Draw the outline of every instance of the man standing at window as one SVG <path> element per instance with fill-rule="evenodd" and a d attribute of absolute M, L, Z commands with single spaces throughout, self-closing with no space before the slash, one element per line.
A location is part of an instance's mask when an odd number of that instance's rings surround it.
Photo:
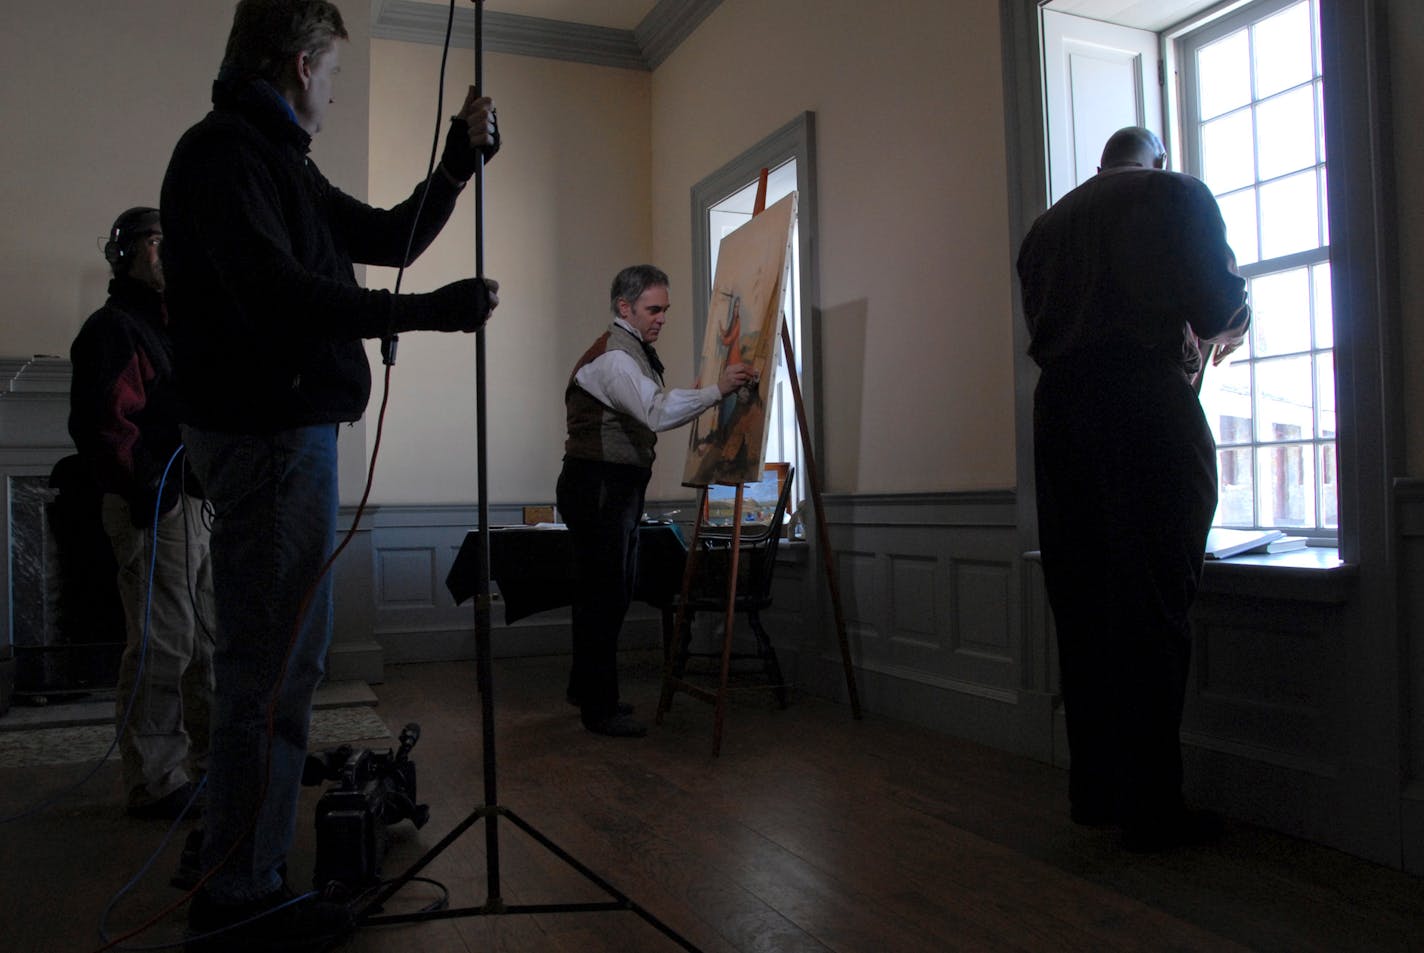
<path fill-rule="evenodd" d="M 1029 354 L 1042 369 L 1034 401 L 1034 451 L 1039 532 L 1046 585 L 1056 627 L 1070 754 L 1070 801 L 1073 820 L 1090 825 L 1121 824 L 1128 849 L 1156 850 L 1205 841 L 1220 832 L 1220 818 L 1183 806 L 1180 725 L 1190 653 L 1189 612 L 1199 585 L 1206 538 L 1218 498 L 1214 442 L 1193 387 L 1206 345 L 1236 346 L 1249 326 L 1250 313 L 1216 202 L 1203 182 L 1164 170 L 1165 151 L 1155 133 L 1131 126 L 1109 137 L 1098 173 L 1039 217 L 1023 243 L 1017 264 L 1031 339 Z"/>
<path fill-rule="evenodd" d="M 576 578 L 572 620 L 573 660 L 567 699 L 580 707 L 582 722 L 590 732 L 617 737 L 640 737 L 646 726 L 631 717 L 632 708 L 619 702 L 616 660 L 618 638 L 636 581 L 637 535 L 658 432 L 682 426 L 758 375 L 750 364 L 737 363 L 726 365 L 717 384 L 697 389 L 665 389 L 662 376 L 663 366 L 653 348 L 669 308 L 668 276 L 651 264 L 626 267 L 613 281 L 609 301 L 615 320 L 576 363 L 565 392 L 568 435 L 563 467 L 557 483 L 557 505 L 573 539 Z"/>
<path fill-rule="evenodd" d="M 481 278 L 462 279 L 428 294 L 398 295 L 357 286 L 352 262 L 397 266 L 414 260 L 443 228 L 466 181 L 498 147 L 493 105 L 470 93 L 448 131 L 440 164 L 428 183 L 390 210 L 375 209 L 332 186 L 306 155 L 331 103 L 346 31 L 338 8 L 324 0 L 240 0 L 213 93 L 213 110 L 179 139 L 163 182 L 164 263 L 179 385 L 184 401 L 184 442 L 215 511 L 211 543 L 216 601 L 216 690 L 202 864 L 211 873 L 189 909 L 189 928 L 197 934 L 225 931 L 214 941 L 190 940 L 189 949 L 292 950 L 323 947 L 352 928 L 349 912 L 337 904 L 314 900 L 294 904 L 284 879 L 286 854 L 292 842 L 314 690 L 323 675 L 333 616 L 332 578 L 324 566 L 333 550 L 338 507 L 337 427 L 364 414 L 372 382 L 362 340 L 412 330 L 475 331 L 497 303 L 496 285 Z"/>

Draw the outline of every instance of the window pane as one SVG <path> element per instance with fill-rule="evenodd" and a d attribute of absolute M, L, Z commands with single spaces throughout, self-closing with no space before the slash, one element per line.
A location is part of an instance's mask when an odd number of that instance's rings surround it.
<path fill-rule="evenodd" d="M 1259 260 L 1258 254 L 1256 193 L 1253 187 L 1218 198 L 1218 203 L 1227 231 L 1227 240 L 1236 256 L 1238 265 L 1249 265 Z"/>
<path fill-rule="evenodd" d="M 1336 444 L 1331 443 L 1322 445 L 1318 448 L 1320 483 L 1320 525 L 1325 528 L 1338 529 L 1338 488 Z"/>
<path fill-rule="evenodd" d="M 1314 324 L 1315 348 L 1328 349 L 1333 348 L 1333 318 L 1331 276 L 1329 261 L 1311 267 L 1314 308 Z"/>
<path fill-rule="evenodd" d="M 1248 33 L 1242 30 L 1198 50 L 1197 67 L 1200 116 L 1204 121 L 1236 108 L 1247 105 L 1251 99 Z"/>
<path fill-rule="evenodd" d="M 1262 357 L 1307 351 L 1311 349 L 1310 307 L 1311 303 L 1309 272 L 1308 268 L 1297 268 L 1256 278 L 1250 281 L 1250 298 L 1252 309 L 1253 356 Z"/>
<path fill-rule="evenodd" d="M 1314 76 L 1312 39 L 1309 3 L 1302 1 L 1258 23 L 1254 28 L 1254 49 L 1256 68 L 1256 97 L 1263 98 L 1295 85 L 1309 81 Z"/>
<path fill-rule="evenodd" d="M 1316 368 L 1317 432 L 1320 437 L 1333 438 L 1337 436 L 1335 381 L 1334 373 L 1333 354 L 1316 355 Z"/>
<path fill-rule="evenodd" d="M 1262 361 L 1256 364 L 1254 378 L 1257 441 L 1264 443 L 1309 439 L 1314 436 L 1313 384 L 1311 359 L 1307 354 L 1302 356 Z"/>
<path fill-rule="evenodd" d="M 1316 117 L 1314 87 L 1307 85 L 1264 101 L 1257 107 L 1256 120 L 1259 139 L 1258 152 L 1258 167 L 1260 179 L 1266 180 L 1316 165 L 1317 156 L 1316 135 Z"/>
<path fill-rule="evenodd" d="M 1243 109 L 1207 123 L 1202 128 L 1202 158 L 1204 169 L 1203 178 L 1214 194 L 1223 194 L 1255 183 L 1254 142 L 1250 109 Z"/>
<path fill-rule="evenodd" d="M 1249 448 L 1218 450 L 1219 495 L 1217 509 L 1213 522 L 1217 525 L 1248 527 L 1254 525 L 1254 477 L 1252 461 L 1253 451 Z"/>
<path fill-rule="evenodd" d="M 1260 525 L 1293 528 L 1314 528 L 1316 520 L 1315 505 L 1315 448 L 1309 444 L 1292 444 L 1288 445 L 1261 448 L 1257 454 L 1260 516 Z"/>
<path fill-rule="evenodd" d="M 1219 489 L 1216 525 L 1278 527 L 1291 531 L 1336 531 L 1336 386 L 1323 108 L 1317 0 L 1245 1 L 1231 5 L 1256 21 L 1241 31 L 1205 43 L 1190 35 L 1183 40 L 1184 55 L 1200 70 L 1191 87 L 1182 89 L 1194 127 L 1182 131 L 1198 145 L 1187 152 L 1193 168 L 1217 197 L 1229 241 L 1243 270 L 1260 273 L 1249 281 L 1254 320 L 1247 343 L 1221 367 L 1206 369 L 1200 399 L 1218 447 Z"/>
<path fill-rule="evenodd" d="M 1315 171 L 1311 170 L 1260 186 L 1260 212 L 1261 254 L 1263 259 L 1269 259 L 1319 247 L 1318 183 Z"/>
<path fill-rule="evenodd" d="M 1201 394 L 1201 402 L 1215 441 L 1220 446 L 1252 442 L 1250 368 L 1248 361 L 1228 359 L 1228 363 L 1218 367 L 1209 366 L 1205 369 Z"/>

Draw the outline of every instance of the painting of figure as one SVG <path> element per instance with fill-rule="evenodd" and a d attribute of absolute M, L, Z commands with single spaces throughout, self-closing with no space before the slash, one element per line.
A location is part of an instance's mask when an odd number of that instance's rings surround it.
<path fill-rule="evenodd" d="M 689 486 L 752 483 L 761 479 L 766 442 L 767 396 L 771 391 L 780 339 L 783 292 L 797 195 L 791 193 L 724 238 L 719 249 L 697 386 L 717 381 L 727 364 L 749 363 L 760 372 L 757 381 L 729 394 L 693 422 L 683 482 Z"/>

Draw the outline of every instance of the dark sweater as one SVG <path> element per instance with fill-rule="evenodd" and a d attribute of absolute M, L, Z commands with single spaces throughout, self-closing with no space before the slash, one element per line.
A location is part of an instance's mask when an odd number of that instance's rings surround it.
<path fill-rule="evenodd" d="M 1207 342 L 1241 333 L 1249 322 L 1244 280 L 1235 273 L 1219 208 L 1209 189 L 1197 179 L 1180 173 L 1130 167 L 1105 170 L 1075 189 L 1037 219 L 1021 247 L 1017 267 L 1021 279 L 1025 314 L 1032 337 L 1029 354 L 1043 368 L 1065 360 L 1077 362 L 1106 348 L 1130 346 L 1170 355 L 1189 376 L 1201 368 L 1196 339 Z"/>
<path fill-rule="evenodd" d="M 135 524 L 146 525 L 152 518 L 158 485 L 168 461 L 180 443 L 177 400 L 173 380 L 172 347 L 164 328 L 163 303 L 158 291 L 124 275 L 111 280 L 107 304 L 87 319 L 72 345 L 69 430 L 78 451 L 101 490 L 123 496 L 128 501 Z M 175 501 L 183 480 L 176 465 L 167 475 L 164 511 Z"/>
<path fill-rule="evenodd" d="M 362 340 L 419 324 L 411 316 L 435 306 L 429 295 L 400 295 L 358 287 L 352 262 L 400 266 L 424 186 L 389 211 L 370 207 L 331 185 L 307 156 L 311 138 L 296 122 L 275 89 L 261 80 L 220 76 L 213 88 L 214 110 L 183 135 L 175 148 L 161 190 L 167 301 L 185 422 L 210 430 L 263 434 L 299 426 L 357 420 L 364 411 L 372 385 Z M 434 239 L 452 212 L 459 190 L 440 175 L 434 175 L 406 261 L 414 260 Z"/>

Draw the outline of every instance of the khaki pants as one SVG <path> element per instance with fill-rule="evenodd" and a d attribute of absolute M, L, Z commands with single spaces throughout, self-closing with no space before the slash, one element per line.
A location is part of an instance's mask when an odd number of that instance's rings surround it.
<path fill-rule="evenodd" d="M 128 503 L 118 495 L 106 494 L 103 504 L 103 521 L 118 567 L 118 587 L 126 618 L 126 645 L 119 670 L 116 708 L 123 781 L 131 808 L 159 800 L 195 777 L 207 753 L 213 689 L 213 641 L 212 580 L 208 530 L 203 522 L 202 501 L 187 496 L 159 519 L 156 540 L 151 521 L 142 529 L 133 527 Z"/>

